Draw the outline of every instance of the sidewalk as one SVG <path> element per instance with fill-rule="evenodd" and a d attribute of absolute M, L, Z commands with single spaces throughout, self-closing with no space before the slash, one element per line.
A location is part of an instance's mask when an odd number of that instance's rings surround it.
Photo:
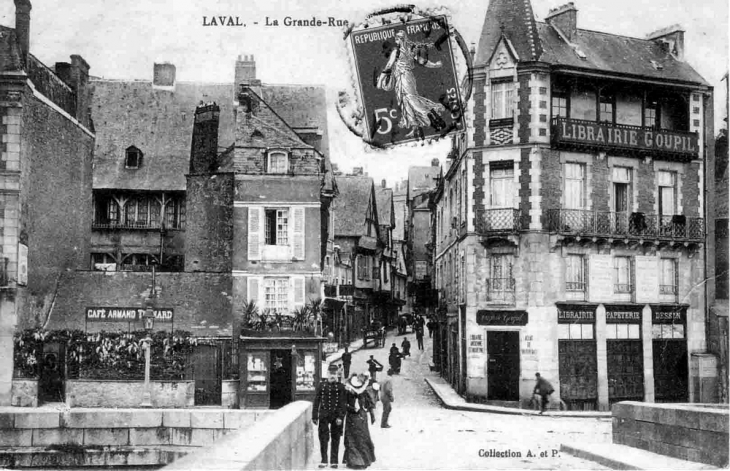
<path fill-rule="evenodd" d="M 600 444 L 561 444 L 560 451 L 584 459 L 589 460 L 612 469 L 637 470 L 702 470 L 721 469 L 706 464 L 683 460 L 624 445 L 608 443 Z"/>

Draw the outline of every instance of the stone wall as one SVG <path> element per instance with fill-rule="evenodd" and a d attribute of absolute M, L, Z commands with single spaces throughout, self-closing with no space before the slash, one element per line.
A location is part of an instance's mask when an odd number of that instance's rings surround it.
<path fill-rule="evenodd" d="M 265 419 L 244 432 L 233 434 L 205 449 L 182 458 L 165 467 L 166 470 L 214 469 L 223 471 L 242 470 L 285 469 L 307 469 L 314 449 L 313 428 L 311 420 L 312 404 L 307 401 L 296 401 L 272 413 Z"/>
<path fill-rule="evenodd" d="M 223 380 L 222 383 L 222 402 L 221 406 L 225 408 L 232 409 L 237 409 L 239 406 L 238 393 L 240 385 L 240 380 Z"/>
<path fill-rule="evenodd" d="M 11 398 L 11 405 L 18 407 L 38 407 L 38 380 L 28 379 L 12 379 Z"/>
<path fill-rule="evenodd" d="M 144 381 L 110 381 L 88 380 L 67 380 L 66 385 L 66 398 L 68 405 L 72 407 L 91 408 L 99 407 L 130 408 L 141 407 L 144 389 Z M 158 408 L 182 408 L 194 406 L 194 381 L 150 381 L 150 387 L 152 406 Z"/>
<path fill-rule="evenodd" d="M 654 404 L 635 402 L 622 402 L 614 405 L 612 410 L 613 420 L 613 443 L 626 445 L 685 460 L 700 462 L 724 468 L 728 466 L 729 428 L 729 414 L 727 406 L 713 406 L 698 404 Z"/>

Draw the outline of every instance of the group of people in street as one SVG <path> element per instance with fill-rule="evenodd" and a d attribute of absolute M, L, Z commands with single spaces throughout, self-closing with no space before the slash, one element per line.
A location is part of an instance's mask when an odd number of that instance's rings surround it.
<path fill-rule="evenodd" d="M 376 461 L 374 445 L 370 436 L 369 425 L 375 424 L 377 403 L 382 401 L 383 407 L 380 426 L 385 429 L 390 428 L 388 421 L 394 399 L 393 388 L 390 378 L 393 370 L 388 370 L 387 375 L 381 383 L 376 380 L 377 370 L 382 371 L 382 365 L 372 357 L 368 361 L 371 376 L 354 373 L 350 376 L 351 354 L 346 350 L 348 363 L 343 362 L 343 367 L 346 371 L 344 383 L 339 380 L 339 366 L 330 363 L 327 381 L 321 382 L 316 392 L 312 416 L 313 423 L 318 426 L 318 434 L 320 443 L 321 461 L 319 468 L 339 468 L 339 446 L 344 431 L 344 452 L 342 463 L 351 469 L 365 469 Z"/>

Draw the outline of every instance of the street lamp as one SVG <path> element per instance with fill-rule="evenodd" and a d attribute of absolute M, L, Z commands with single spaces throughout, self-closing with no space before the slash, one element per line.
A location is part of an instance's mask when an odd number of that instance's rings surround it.
<path fill-rule="evenodd" d="M 143 315 L 144 327 L 147 333 L 146 337 L 142 341 L 142 347 L 145 353 L 145 375 L 144 390 L 142 400 L 141 407 L 152 407 L 151 397 L 150 382 L 151 343 L 152 341 L 151 335 L 154 327 L 154 313 L 152 308 L 148 305 Z"/>

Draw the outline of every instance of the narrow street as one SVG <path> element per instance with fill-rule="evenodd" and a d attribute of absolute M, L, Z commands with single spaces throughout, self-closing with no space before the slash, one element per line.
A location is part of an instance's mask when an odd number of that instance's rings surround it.
<path fill-rule="evenodd" d="M 539 417 L 450 410 L 442 407 L 438 398 L 424 381 L 425 377 L 437 374 L 429 370 L 432 342 L 426 331 L 423 352 L 416 348 L 415 334 L 406 334 L 412 344 L 411 357 L 403 360 L 401 374 L 392 376 L 395 399 L 390 420 L 391 429 L 382 429 L 379 422 L 383 404 L 378 405 L 376 414 L 378 421 L 370 428 L 375 447 L 377 461 L 370 469 L 605 469 L 595 463 L 559 453 L 559 444 L 568 442 L 597 443 L 610 442 L 611 422 L 605 419 L 560 418 L 547 416 Z M 367 371 L 366 360 L 372 355 L 387 368 L 388 350 L 394 341 L 399 348 L 403 338 L 390 333 L 384 348 L 367 348 L 354 353 L 351 372 Z M 480 457 L 480 449 L 487 453 L 492 449 L 497 453 L 508 451 L 512 457 Z M 315 430 L 315 467 L 319 460 L 319 446 Z M 544 452 L 548 457 L 539 457 Z"/>

